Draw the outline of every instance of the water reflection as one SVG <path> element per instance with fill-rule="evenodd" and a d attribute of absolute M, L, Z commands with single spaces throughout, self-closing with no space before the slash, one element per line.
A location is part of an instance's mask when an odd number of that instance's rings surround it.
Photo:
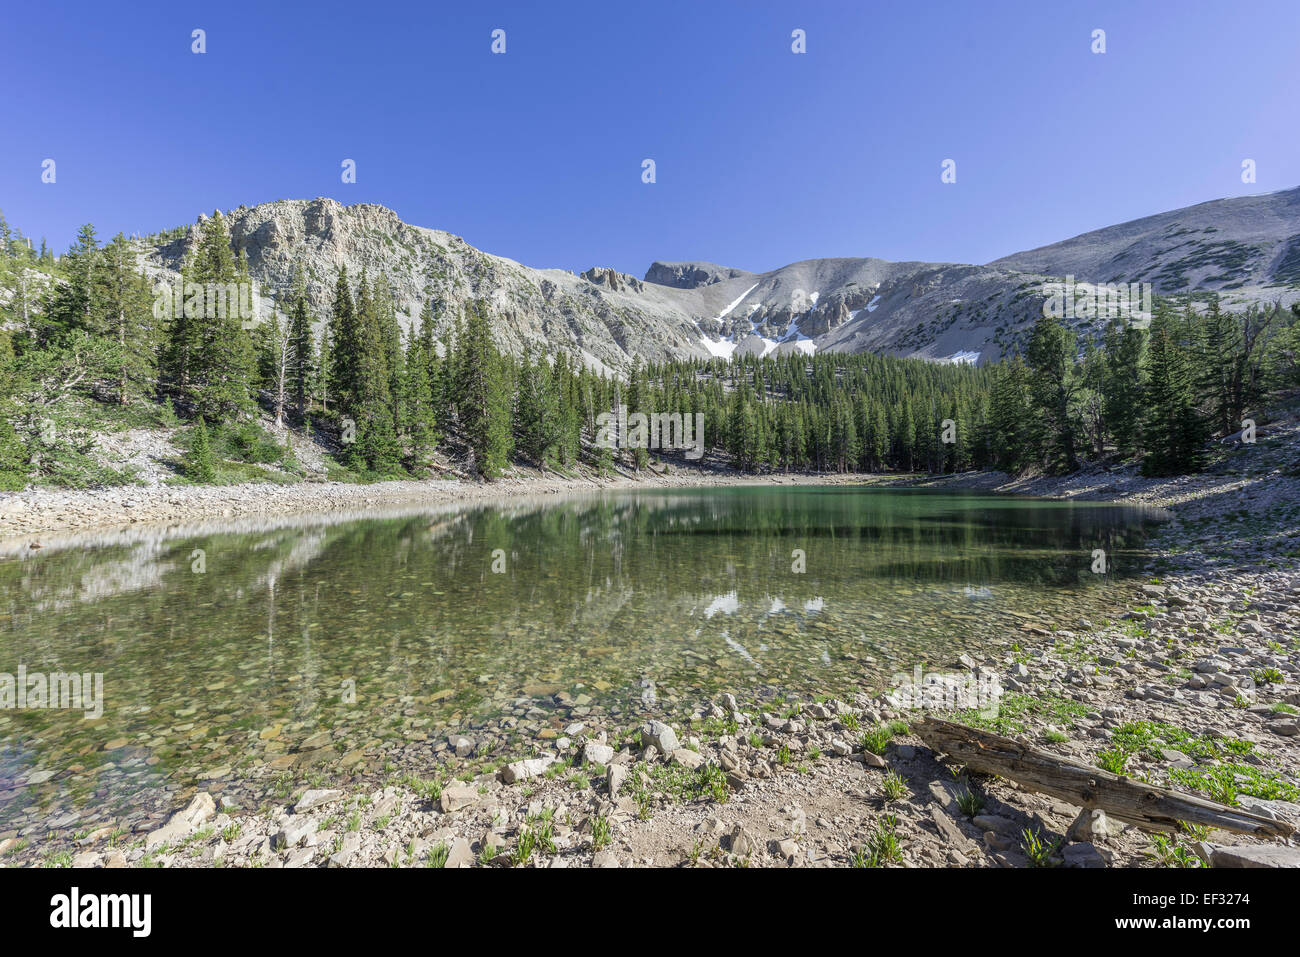
<path fill-rule="evenodd" d="M 763 683 L 832 693 L 922 661 L 940 661 L 1032 622 L 1069 621 L 1109 600 L 1107 581 L 1140 571 L 1143 542 L 1155 515 L 1133 509 L 942 493 L 800 487 L 608 494 L 463 509 L 394 508 L 377 515 L 314 516 L 48 537 L 40 551 L 0 550 L 0 669 L 103 671 L 107 711 L 97 722 L 56 711 L 0 712 L 0 822 L 43 792 L 24 786 L 33 772 L 55 771 L 49 787 L 70 800 L 129 804 L 152 785 L 245 775 L 326 728 L 339 755 L 382 739 L 436 731 L 447 723 L 502 712 L 519 700 L 568 691 L 602 702 L 668 704 Z M 1106 548 L 1113 576 L 1091 574 L 1091 553 Z"/>

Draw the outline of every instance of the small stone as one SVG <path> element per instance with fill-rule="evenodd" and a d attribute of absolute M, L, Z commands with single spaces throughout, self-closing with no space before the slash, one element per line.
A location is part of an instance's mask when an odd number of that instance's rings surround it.
<path fill-rule="evenodd" d="M 318 826 L 316 821 L 309 819 L 298 820 L 294 819 L 279 830 L 272 839 L 272 846 L 278 850 L 296 847 L 304 842 L 310 836 L 316 832 Z"/>
<path fill-rule="evenodd" d="M 1094 843 L 1118 837 L 1123 832 L 1123 825 L 1108 818 L 1102 809 L 1083 809 L 1067 831 L 1067 839 L 1073 842 Z"/>
<path fill-rule="evenodd" d="M 730 836 L 730 851 L 737 856 L 746 857 L 752 855 L 755 849 L 755 842 L 741 824 L 735 824 Z"/>
<path fill-rule="evenodd" d="M 694 770 L 702 766 L 705 762 L 705 758 L 697 752 L 684 748 L 680 748 L 672 752 L 672 758 L 673 762 L 689 769 Z"/>
<path fill-rule="evenodd" d="M 662 754 L 670 754 L 680 748 L 681 746 L 676 734 L 670 726 L 657 720 L 651 720 L 641 728 L 643 745 L 654 745 Z"/>
<path fill-rule="evenodd" d="M 1106 867 L 1106 861 L 1096 846 L 1088 842 L 1069 844 L 1061 851 L 1066 867 L 1091 869 Z"/>
<path fill-rule="evenodd" d="M 337 789 L 312 789 L 305 792 L 298 800 L 295 806 L 295 813 L 300 813 L 335 802 L 343 797 L 344 791 Z"/>
<path fill-rule="evenodd" d="M 610 799 L 616 798 L 629 775 L 627 768 L 621 765 L 609 765 L 607 773 L 608 788 Z"/>
<path fill-rule="evenodd" d="M 612 760 L 615 753 L 613 748 L 605 744 L 593 741 L 585 743 L 583 754 L 586 761 L 593 764 L 608 765 Z"/>
<path fill-rule="evenodd" d="M 1227 846 L 1201 842 L 1196 848 L 1198 855 L 1208 852 L 1209 864 L 1215 868 L 1300 868 L 1300 848 L 1290 847 L 1274 844 Z"/>
<path fill-rule="evenodd" d="M 479 795 L 475 787 L 465 784 L 451 784 L 443 788 L 439 801 L 439 806 L 443 813 L 449 813 L 474 804 L 478 801 Z"/>
<path fill-rule="evenodd" d="M 542 775 L 556 759 L 552 756 L 544 756 L 546 757 L 523 760 L 509 764 L 501 769 L 501 777 L 504 783 L 513 784 L 519 781 Z"/>
<path fill-rule="evenodd" d="M 474 866 L 474 857 L 469 841 L 463 838 L 457 838 L 452 843 L 444 868 L 461 868 Z"/>

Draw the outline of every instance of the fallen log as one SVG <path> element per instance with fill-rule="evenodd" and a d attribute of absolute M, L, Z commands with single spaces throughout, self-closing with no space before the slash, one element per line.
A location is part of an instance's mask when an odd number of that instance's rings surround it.
<path fill-rule="evenodd" d="M 1182 821 L 1263 838 L 1288 838 L 1293 830 L 1291 825 L 1192 795 L 1185 794 L 1063 759 L 1005 737 L 941 719 L 927 717 L 910 726 L 927 746 L 974 772 L 997 775 L 1033 791 L 1047 794 L 1088 810 L 1099 809 L 1115 820 L 1149 831 L 1177 832 Z"/>

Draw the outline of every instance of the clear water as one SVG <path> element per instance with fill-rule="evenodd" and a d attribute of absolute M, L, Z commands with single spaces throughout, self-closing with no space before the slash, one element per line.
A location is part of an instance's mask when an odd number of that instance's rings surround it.
<path fill-rule="evenodd" d="M 565 714 L 686 706 L 720 692 L 774 688 L 803 693 L 840 694 L 920 665 L 948 665 L 959 653 L 1020 636 L 1026 624 L 1073 626 L 1080 616 L 1105 615 L 1124 576 L 1141 572 L 1144 543 L 1158 516 L 1133 508 L 963 494 L 832 487 L 736 487 L 597 495 L 378 518 L 303 517 L 192 534 L 183 529 L 90 536 L 0 558 L 0 672 L 103 672 L 104 714 L 93 721 L 76 711 L 0 710 L 0 833 L 33 825 L 66 827 L 150 807 L 160 793 L 246 781 L 283 766 L 322 730 L 333 736 L 319 763 L 347 767 L 353 750 L 395 740 L 416 742 L 530 707 L 544 716 L 560 692 L 572 696 Z M 1106 549 L 1111 574 L 1091 572 L 1096 548 Z M 205 571 L 194 571 L 196 549 L 202 551 Z"/>

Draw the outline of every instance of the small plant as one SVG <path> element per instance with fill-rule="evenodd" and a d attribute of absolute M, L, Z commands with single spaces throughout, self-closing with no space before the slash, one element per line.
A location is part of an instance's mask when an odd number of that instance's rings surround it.
<path fill-rule="evenodd" d="M 1276 667 L 1266 667 L 1266 668 L 1256 671 L 1253 677 L 1256 684 L 1283 684 L 1285 681 L 1285 675 Z"/>
<path fill-rule="evenodd" d="M 985 797 L 978 792 L 968 788 L 964 788 L 956 794 L 956 800 L 959 808 L 966 817 L 972 818 L 982 811 L 986 803 Z"/>
<path fill-rule="evenodd" d="M 1110 748 L 1098 754 L 1096 763 L 1099 768 L 1118 775 L 1124 774 L 1128 757 L 1127 753 L 1119 748 Z"/>
<path fill-rule="evenodd" d="M 1054 867 L 1057 863 L 1055 856 L 1061 844 L 1060 839 L 1049 844 L 1041 839 L 1039 831 L 1026 828 L 1022 833 L 1021 847 L 1032 867 Z"/>
<path fill-rule="evenodd" d="M 1185 821 L 1180 821 L 1179 824 L 1181 830 L 1186 834 L 1199 841 L 1203 841 L 1208 839 L 1211 830 L 1210 826 L 1195 824 Z"/>
<path fill-rule="evenodd" d="M 902 859 L 901 849 L 896 830 L 896 818 L 891 814 L 883 816 L 874 833 L 869 837 L 866 847 L 866 867 L 878 868 L 890 863 L 899 863 Z"/>
<path fill-rule="evenodd" d="M 441 869 L 445 867 L 450 851 L 448 845 L 441 842 L 428 850 L 426 858 L 426 867 Z"/>
<path fill-rule="evenodd" d="M 891 735 L 887 726 L 881 724 L 865 732 L 862 737 L 862 745 L 865 750 L 874 754 L 881 755 L 891 740 Z"/>
<path fill-rule="evenodd" d="M 883 785 L 885 797 L 887 801 L 893 801 L 902 798 L 907 792 L 907 786 L 903 778 L 896 771 L 890 770 L 884 778 Z"/>
<path fill-rule="evenodd" d="M 788 745 L 782 744 L 779 749 L 777 758 L 779 763 L 782 765 L 789 765 L 791 758 L 791 753 Z"/>
<path fill-rule="evenodd" d="M 233 821 L 225 827 L 222 832 L 222 839 L 227 843 L 232 843 L 238 838 L 242 830 L 242 823 L 237 821 Z"/>
<path fill-rule="evenodd" d="M 1161 834 L 1152 835 L 1153 850 L 1148 852 L 1148 856 L 1157 862 L 1160 866 L 1175 868 L 1198 868 L 1203 866 L 1203 862 L 1185 848 L 1177 846 L 1168 836 Z"/>
<path fill-rule="evenodd" d="M 602 814 L 596 814 L 592 823 L 592 846 L 594 851 L 598 851 L 609 845 L 612 840 L 612 828 L 608 817 Z"/>

